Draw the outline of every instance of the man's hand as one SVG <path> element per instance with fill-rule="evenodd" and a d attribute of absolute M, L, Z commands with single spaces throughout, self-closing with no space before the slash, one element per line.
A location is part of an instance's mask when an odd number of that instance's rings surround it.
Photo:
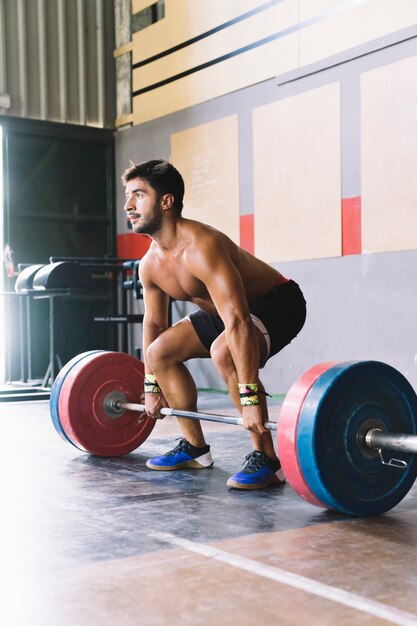
<path fill-rule="evenodd" d="M 144 405 L 145 405 L 145 412 L 151 417 L 155 419 L 163 419 L 165 416 L 160 413 L 160 411 L 163 407 L 167 407 L 168 405 L 163 394 L 161 393 L 146 393 Z"/>
<path fill-rule="evenodd" d="M 251 405 L 242 407 L 242 415 L 245 428 L 251 431 L 262 435 L 269 431 L 263 426 L 264 421 L 262 413 L 262 409 L 260 405 Z"/>

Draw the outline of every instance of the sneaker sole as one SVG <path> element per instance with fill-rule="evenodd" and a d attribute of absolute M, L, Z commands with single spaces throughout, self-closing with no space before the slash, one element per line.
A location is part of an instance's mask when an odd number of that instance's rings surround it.
<path fill-rule="evenodd" d="M 171 466 L 166 466 L 154 465 L 148 461 L 146 462 L 146 466 L 152 470 L 163 471 L 172 471 L 184 469 L 206 469 L 212 466 L 213 462 L 207 465 L 203 465 L 199 463 L 195 459 L 190 461 L 186 461 L 182 463 Z"/>
<path fill-rule="evenodd" d="M 254 484 L 249 484 L 239 483 L 230 479 L 226 483 L 229 488 L 244 490 L 252 490 L 263 489 L 269 487 L 274 487 L 279 486 L 285 484 L 286 480 L 285 478 L 282 479 L 276 476 L 262 483 Z"/>

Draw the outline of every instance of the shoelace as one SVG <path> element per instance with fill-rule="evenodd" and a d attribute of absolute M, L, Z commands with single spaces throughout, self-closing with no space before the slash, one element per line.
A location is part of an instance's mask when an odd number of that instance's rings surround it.
<path fill-rule="evenodd" d="M 246 471 L 255 472 L 263 468 L 265 464 L 265 457 L 263 453 L 257 451 L 253 451 L 246 456 L 244 463 L 247 462 L 247 464 L 244 469 Z"/>
<path fill-rule="evenodd" d="M 167 457 L 169 455 L 174 455 L 179 452 L 188 450 L 187 449 L 187 441 L 183 438 L 181 438 L 180 437 L 179 442 L 176 447 L 167 453 L 166 452 Z"/>

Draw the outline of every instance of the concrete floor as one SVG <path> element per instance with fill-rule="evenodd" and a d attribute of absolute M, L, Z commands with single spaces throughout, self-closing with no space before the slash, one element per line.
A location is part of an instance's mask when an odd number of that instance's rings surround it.
<path fill-rule="evenodd" d="M 84 454 L 62 440 L 52 427 L 47 401 L 0 404 L 2 432 L 2 537 L 1 558 L 2 582 L 1 623 L 10 626 L 160 626 L 189 624 L 193 626 L 221 625 L 350 625 L 417 624 L 417 486 L 394 510 L 377 518 L 353 519 L 309 505 L 299 498 L 289 485 L 258 492 L 240 492 L 226 489 L 226 479 L 239 468 L 250 448 L 248 434 L 238 427 L 213 424 L 204 425 L 216 464 L 212 469 L 170 473 L 154 472 L 144 467 L 147 457 L 169 450 L 179 435 L 175 420 L 165 419 L 138 450 L 123 458 L 101 459 Z M 228 402 L 227 397 L 203 396 L 199 409 L 218 411 Z M 277 418 L 278 408 L 274 408 L 271 417 Z"/>

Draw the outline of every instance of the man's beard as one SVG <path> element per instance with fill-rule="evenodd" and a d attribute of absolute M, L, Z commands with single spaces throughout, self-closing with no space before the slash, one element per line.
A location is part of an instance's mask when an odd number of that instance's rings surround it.
<path fill-rule="evenodd" d="M 159 199 L 154 205 L 151 212 L 145 220 L 141 217 L 139 223 L 135 224 L 132 224 L 132 228 L 135 233 L 140 234 L 146 234 L 151 236 L 155 235 L 160 231 L 162 223 L 162 212 L 159 205 Z"/>

